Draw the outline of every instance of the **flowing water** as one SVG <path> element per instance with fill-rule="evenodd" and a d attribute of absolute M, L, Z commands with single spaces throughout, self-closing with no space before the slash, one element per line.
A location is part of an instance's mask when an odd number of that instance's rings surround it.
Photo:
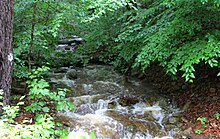
<path fill-rule="evenodd" d="M 180 110 L 171 103 L 168 97 L 159 93 L 151 84 L 136 79 L 124 76 L 114 71 L 112 67 L 96 65 L 80 68 L 74 68 L 72 67 L 59 69 L 59 71 L 55 70 L 49 75 L 50 82 L 54 88 L 61 87 L 65 87 L 70 89 L 70 93 L 68 95 L 68 101 L 74 102 L 75 110 L 73 111 L 58 112 L 58 120 L 68 127 L 69 131 L 70 131 L 69 138 L 77 139 L 80 135 L 89 136 L 89 132 L 94 132 L 97 139 L 170 139 L 179 137 L 178 121 L 180 114 Z"/>

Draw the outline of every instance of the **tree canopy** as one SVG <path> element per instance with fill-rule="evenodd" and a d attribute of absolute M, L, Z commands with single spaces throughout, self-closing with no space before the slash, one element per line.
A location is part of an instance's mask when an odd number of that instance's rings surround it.
<path fill-rule="evenodd" d="M 218 0 L 194 0 L 190 1 L 166 0 L 167 1 L 158 0 L 154 1 L 150 0 L 111 0 L 93 1 L 87 0 L 55 2 L 51 0 L 28 1 L 18 0 L 15 3 L 14 39 L 15 55 L 16 59 L 15 66 L 16 75 L 25 75 L 25 67 L 26 63 L 24 54 L 28 52 L 31 40 L 31 27 L 33 23 L 34 3 L 36 3 L 36 14 L 34 26 L 33 47 L 31 54 L 35 56 L 34 62 L 38 64 L 48 64 L 53 65 L 60 64 L 73 64 L 78 62 L 85 63 L 91 60 L 98 58 L 99 61 L 119 67 L 121 71 L 125 72 L 133 68 L 141 68 L 143 71 L 153 63 L 158 62 L 166 70 L 167 74 L 175 75 L 180 72 L 187 81 L 192 82 L 195 77 L 195 66 L 203 64 L 208 65 L 214 68 L 219 66 L 220 48 L 219 40 L 220 36 L 220 26 L 219 21 L 220 9 Z M 75 54 L 60 54 L 55 53 L 54 46 L 59 38 L 71 34 L 75 34 L 84 38 L 86 42 L 78 48 Z M 65 63 L 59 62 L 50 56 L 55 54 L 57 56 L 66 55 Z M 62 33 L 61 29 L 65 29 Z"/>

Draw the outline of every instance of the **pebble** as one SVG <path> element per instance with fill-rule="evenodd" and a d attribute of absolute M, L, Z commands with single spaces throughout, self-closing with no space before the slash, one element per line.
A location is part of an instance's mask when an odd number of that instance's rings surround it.
<path fill-rule="evenodd" d="M 183 122 L 188 123 L 189 122 L 186 118 L 182 117 L 181 118 L 181 119 Z"/>
<path fill-rule="evenodd" d="M 174 124 L 177 123 L 178 119 L 177 117 L 171 117 L 170 119 L 169 117 L 169 122 L 170 124 Z"/>

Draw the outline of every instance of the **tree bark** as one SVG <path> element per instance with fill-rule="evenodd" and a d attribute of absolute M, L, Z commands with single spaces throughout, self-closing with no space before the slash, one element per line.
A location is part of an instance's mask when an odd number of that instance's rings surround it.
<path fill-rule="evenodd" d="M 4 91 L 3 102 L 5 105 L 8 105 L 11 91 L 11 84 L 12 80 L 11 77 L 12 71 L 13 57 L 12 42 L 13 20 L 13 0 L 0 0 L 0 89 L 2 89 Z"/>

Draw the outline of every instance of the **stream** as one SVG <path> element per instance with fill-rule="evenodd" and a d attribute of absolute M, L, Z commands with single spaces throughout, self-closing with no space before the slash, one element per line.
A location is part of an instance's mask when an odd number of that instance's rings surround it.
<path fill-rule="evenodd" d="M 180 137 L 178 122 L 181 110 L 176 107 L 170 100 L 168 96 L 162 94 L 149 83 L 133 78 L 124 76 L 116 72 L 111 66 L 91 65 L 81 68 L 77 67 L 63 67 L 59 69 L 54 69 L 49 75 L 49 81 L 53 89 L 61 87 L 70 89 L 67 100 L 74 103 L 74 111 L 61 111 L 57 113 L 58 121 L 62 122 L 68 129 L 70 133 L 69 138 L 73 139 L 81 138 L 78 136 L 82 135 L 89 139 L 89 133 L 94 131 L 96 139 L 171 139 Z"/>

